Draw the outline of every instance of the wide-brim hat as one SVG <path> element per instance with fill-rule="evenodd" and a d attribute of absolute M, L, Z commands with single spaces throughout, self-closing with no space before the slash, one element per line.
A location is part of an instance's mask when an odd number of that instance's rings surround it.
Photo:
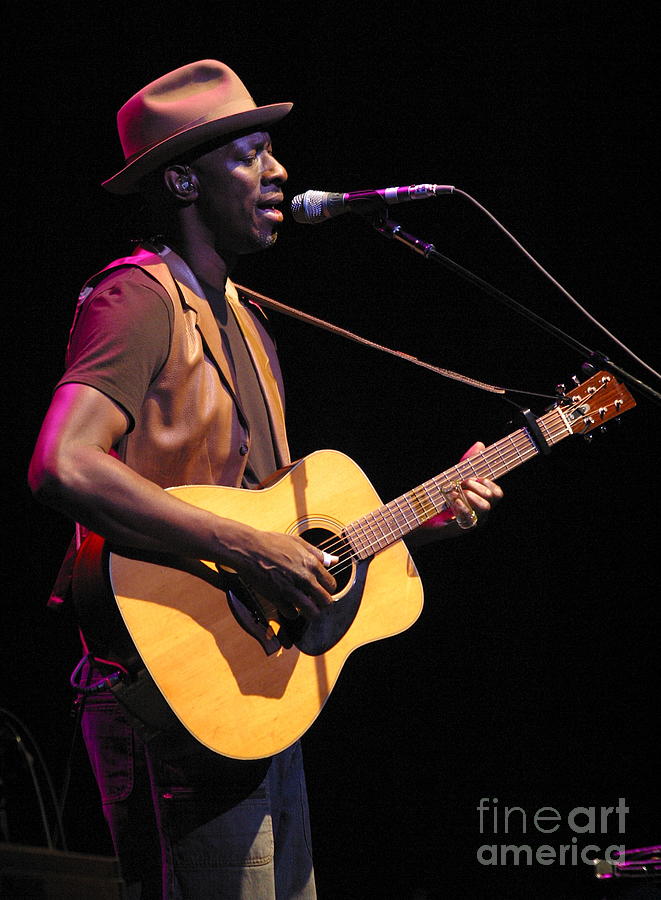
<path fill-rule="evenodd" d="M 285 116 L 292 108 L 293 103 L 279 103 L 258 107 L 241 80 L 232 69 L 217 60 L 203 60 L 183 66 L 148 84 L 123 105 L 117 115 L 117 126 L 126 164 L 119 172 L 102 183 L 104 188 L 115 194 L 127 194 L 137 191 L 142 178 L 179 155 L 216 138 L 276 122 Z"/>

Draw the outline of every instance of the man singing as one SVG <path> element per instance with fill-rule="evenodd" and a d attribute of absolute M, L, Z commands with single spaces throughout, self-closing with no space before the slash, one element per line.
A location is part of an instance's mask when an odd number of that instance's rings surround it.
<path fill-rule="evenodd" d="M 221 61 L 206 60 L 179 67 L 142 88 L 119 110 L 117 122 L 125 159 L 122 169 L 103 185 L 115 194 L 142 193 L 148 211 L 150 239 L 91 278 L 80 295 L 67 352 L 66 371 L 58 383 L 42 427 L 30 467 L 30 483 L 37 497 L 77 521 L 77 547 L 89 531 L 138 553 L 171 553 L 228 567 L 283 614 L 313 620 L 331 603 L 334 586 L 328 555 L 298 537 L 263 531 L 183 502 L 164 488 L 184 484 L 211 484 L 253 488 L 289 461 L 280 368 L 262 313 L 239 296 L 229 277 L 239 257 L 272 247 L 276 239 L 287 172 L 274 156 L 268 128 L 288 114 L 291 103 L 257 106 L 239 77 Z M 299 743 L 270 759 L 246 762 L 222 758 L 176 730 L 144 741 L 113 694 L 104 690 L 86 699 L 82 727 L 129 898 L 280 898 L 286 900 L 315 897 L 305 786 Z M 465 497 L 482 514 L 502 495 L 499 487 L 485 478 L 465 482 Z M 454 526 L 440 520 L 427 533 L 450 533 Z M 104 674 L 103 662 L 90 660 L 89 678 Z"/>

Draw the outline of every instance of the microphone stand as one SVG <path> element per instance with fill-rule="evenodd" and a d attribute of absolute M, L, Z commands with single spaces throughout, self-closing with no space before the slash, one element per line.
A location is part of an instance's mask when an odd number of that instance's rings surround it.
<path fill-rule="evenodd" d="M 388 239 L 397 240 L 415 252 L 444 266 L 459 275 L 467 281 L 479 287 L 487 294 L 497 299 L 545 331 L 552 334 L 578 353 L 587 357 L 587 361 L 581 366 L 587 375 L 603 365 L 616 372 L 626 383 L 638 389 L 654 402 L 661 403 L 661 394 L 613 362 L 605 353 L 586 347 L 577 340 L 475 274 L 438 251 L 432 243 L 426 242 L 403 230 L 401 225 L 378 214 L 373 220 L 374 229 Z"/>

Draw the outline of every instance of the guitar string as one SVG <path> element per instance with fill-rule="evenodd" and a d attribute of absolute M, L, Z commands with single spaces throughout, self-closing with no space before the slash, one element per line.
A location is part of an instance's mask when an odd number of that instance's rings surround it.
<path fill-rule="evenodd" d="M 420 517 L 413 508 L 408 495 L 404 495 L 376 512 L 381 512 L 382 517 L 388 514 L 391 520 L 396 526 L 396 530 L 389 529 L 392 536 L 401 537 L 402 527 L 407 531 L 422 523 Z M 348 538 L 355 537 L 365 537 L 365 524 L 374 532 L 374 527 L 378 528 L 376 546 L 383 540 L 388 540 L 389 536 L 383 528 L 377 523 L 375 514 L 370 514 L 363 520 L 357 520 L 348 534 Z M 441 512 L 442 508 L 436 509 L 435 499 L 443 497 L 437 478 L 431 480 L 420 488 L 426 492 L 434 507 L 434 512 Z M 497 477 L 498 474 L 485 458 L 478 461 L 479 468 L 475 465 L 475 461 L 471 461 L 474 475 L 490 474 Z M 347 538 L 341 539 L 340 544 L 334 544 L 334 537 L 319 545 L 325 549 L 338 547 Z M 506 472 L 511 466 L 511 460 L 521 456 L 516 447 L 516 454 L 510 454 L 510 458 L 505 465 L 499 467 Z M 494 451 L 488 454 L 493 460 L 500 456 L 501 464 L 503 460 L 503 454 L 497 445 Z M 408 516 L 406 510 L 401 507 L 402 502 L 408 503 L 411 508 L 412 517 Z M 371 543 L 367 535 L 367 546 L 371 548 Z M 443 480 L 448 481 L 447 476 Z"/>
<path fill-rule="evenodd" d="M 379 545 L 384 542 L 386 547 L 422 523 L 419 515 L 411 508 L 411 516 L 401 506 L 402 502 L 411 503 L 407 495 L 393 501 L 384 509 L 392 521 L 387 530 L 377 520 L 378 510 L 356 521 L 344 536 L 334 536 L 319 544 L 319 548 L 339 556 L 338 562 L 329 567 L 330 574 L 339 574 L 348 567 L 344 563 L 351 565 L 357 554 L 351 547 L 351 537 L 366 545 L 355 548 L 359 551 L 381 549 Z M 434 513 L 442 511 L 442 506 L 438 507 L 435 502 L 439 499 L 444 500 L 442 492 L 436 483 L 424 487 L 434 508 Z M 384 512 L 381 519 L 387 524 Z"/>
<path fill-rule="evenodd" d="M 417 488 L 348 524 L 343 535 L 333 535 L 318 546 L 327 552 L 337 551 L 338 561 L 328 568 L 330 574 L 339 574 L 361 558 L 360 554 L 368 550 L 370 556 L 389 545 L 448 507 L 442 485 L 455 475 L 462 481 L 471 476 L 497 478 L 540 453 L 526 428 L 522 428 L 487 448 L 481 453 L 462 461 L 456 466 L 422 484 Z M 574 433 L 559 410 L 553 410 L 536 420 L 550 446 Z M 412 496 L 422 506 L 416 494 L 420 491 L 424 491 L 432 506 L 433 512 L 421 521 L 411 501 Z M 408 504 L 412 518 L 408 516 L 406 508 L 402 509 L 402 503 Z M 358 541 L 365 546 L 355 546 Z M 390 534 L 383 527 L 384 522 Z"/>
<path fill-rule="evenodd" d="M 488 448 L 481 454 L 468 458 L 454 468 L 454 472 L 462 478 L 471 473 L 465 470 L 471 468 L 477 477 L 487 474 L 493 478 L 505 473 L 539 452 L 526 429 L 521 429 Z M 546 438 L 551 445 L 574 432 L 558 410 L 553 410 L 538 420 L 540 429 L 546 433 Z M 402 513 L 401 502 L 408 502 L 414 517 L 414 528 L 419 522 L 419 518 L 412 506 L 409 497 L 416 494 L 411 492 L 377 511 L 383 518 L 387 513 L 398 528 L 395 532 L 391 531 L 391 535 L 402 536 L 402 519 L 398 523 L 397 514 Z M 376 514 L 370 514 L 362 525 L 360 518 L 354 525 L 361 531 L 369 549 L 380 549 L 379 545 L 384 540 L 389 543 L 388 536 L 382 526 L 375 542 L 370 543 L 369 536 L 365 536 L 364 524 L 372 526 L 372 522 L 376 522 Z M 442 495 L 438 482 L 443 479 L 447 480 L 453 470 L 447 472 L 420 486 L 416 491 L 424 490 L 435 508 L 433 490 Z M 403 511 L 404 531 L 411 531 L 410 522 Z M 512 465 L 512 449 L 519 458 Z M 498 462 L 498 456 L 501 462 L 495 469 L 492 462 Z"/>
<path fill-rule="evenodd" d="M 319 548 L 327 551 L 340 550 L 349 543 L 349 550 L 343 554 L 346 560 L 355 555 L 351 545 L 351 536 L 365 539 L 367 548 L 372 549 L 384 541 L 389 544 L 393 537 L 400 538 L 403 533 L 422 524 L 410 501 L 410 496 L 415 492 L 409 492 L 379 509 L 360 518 L 348 526 L 353 532 L 332 536 L 320 544 Z M 520 429 L 488 448 L 483 453 L 460 462 L 453 470 L 462 479 L 472 474 L 478 478 L 489 474 L 493 479 L 539 452 L 532 445 L 527 429 Z M 430 480 L 415 490 L 425 490 L 436 512 L 442 511 L 443 505 L 436 511 L 434 500 L 436 496 L 443 498 L 439 483 L 441 479 L 446 481 L 454 472 L 450 470 Z M 552 443 L 565 433 L 566 427 L 559 414 L 548 416 L 557 420 L 554 428 L 540 418 L 540 427 L 544 428 Z M 377 519 L 378 514 L 387 523 L 386 515 L 390 518 L 389 536 Z M 401 503 L 407 503 L 411 508 L 412 520 L 402 508 Z M 376 541 L 371 541 L 369 534 L 365 534 L 366 526 L 376 535 Z M 340 561 L 328 569 L 336 570 L 343 557 L 340 553 Z M 357 548 L 359 553 L 364 548 Z M 397 527 L 393 531 L 392 524 Z M 520 453 L 522 448 L 525 456 Z"/>
<path fill-rule="evenodd" d="M 354 534 L 334 535 L 319 544 L 319 548 L 327 552 L 338 551 L 339 560 L 327 569 L 332 574 L 339 574 L 359 558 L 360 551 L 384 549 L 378 545 L 383 542 L 388 546 L 422 523 L 416 511 L 411 508 L 412 520 L 400 506 L 404 502 L 411 506 L 409 496 L 414 492 L 409 492 L 350 524 L 346 529 L 352 529 Z M 464 479 L 472 474 L 477 477 L 490 476 L 495 479 L 538 453 L 525 429 L 521 429 L 488 448 L 481 454 L 463 461 L 453 468 L 457 475 Z M 442 512 L 447 505 L 436 508 L 435 500 L 445 500 L 439 482 L 440 478 L 447 480 L 452 469 L 420 486 L 427 494 L 434 508 L 432 515 Z M 566 434 L 566 426 L 557 414 L 555 419 L 559 419 L 552 431 L 547 422 L 539 420 L 550 442 L 554 443 Z M 351 536 L 365 540 L 366 547 L 351 548 Z M 389 516 L 391 523 L 388 527 L 389 535 L 377 519 L 379 513 L 383 522 Z M 505 458 L 501 451 L 503 447 L 507 448 Z M 365 532 L 366 527 L 372 531 L 372 536 Z M 495 469 L 491 462 L 500 462 Z M 521 456 L 520 449 L 524 450 L 525 456 Z"/>
<path fill-rule="evenodd" d="M 341 535 L 334 535 L 319 544 L 319 548 L 338 556 L 339 560 L 327 569 L 332 574 L 339 574 L 361 559 L 361 552 L 370 551 L 365 559 L 395 542 L 430 518 L 447 508 L 448 480 L 456 476 L 461 482 L 471 476 L 497 478 L 540 453 L 527 428 L 521 428 L 472 457 L 467 458 L 452 468 L 349 524 Z M 536 420 L 546 442 L 551 446 L 575 432 L 559 410 L 553 410 Z M 410 497 L 425 511 L 418 495 L 420 491 L 424 492 L 434 511 L 421 520 Z M 386 533 L 382 523 L 386 523 L 390 534 Z M 355 546 L 358 540 L 365 546 Z"/>

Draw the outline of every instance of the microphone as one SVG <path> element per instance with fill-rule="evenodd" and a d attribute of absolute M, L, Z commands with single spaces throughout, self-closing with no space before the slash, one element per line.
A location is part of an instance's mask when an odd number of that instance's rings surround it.
<path fill-rule="evenodd" d="M 420 184 L 403 187 L 393 187 L 382 189 L 338 193 L 310 190 L 295 196 L 291 202 L 291 212 L 295 221 L 304 224 L 316 224 L 327 219 L 349 212 L 365 213 L 382 210 L 385 206 L 413 200 L 435 198 L 437 195 L 451 193 L 455 190 L 453 185 Z"/>

